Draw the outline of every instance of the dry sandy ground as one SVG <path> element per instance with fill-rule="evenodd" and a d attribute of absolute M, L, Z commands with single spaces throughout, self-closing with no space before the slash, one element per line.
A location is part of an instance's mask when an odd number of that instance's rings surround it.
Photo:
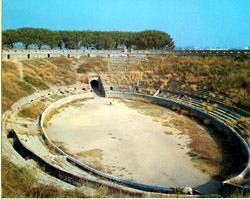
<path fill-rule="evenodd" d="M 218 193 L 219 183 L 211 178 L 206 174 L 195 168 L 193 163 L 187 153 L 189 150 L 187 146 L 191 139 L 186 135 L 178 136 L 178 130 L 170 126 L 162 126 L 160 119 L 140 113 L 138 110 L 130 108 L 123 102 L 119 100 L 115 100 L 113 105 L 109 106 L 110 99 L 97 97 L 95 99 L 86 101 L 63 109 L 60 113 L 55 115 L 50 122 L 48 129 L 49 137 L 60 145 L 64 147 L 66 151 L 82 162 L 102 171 L 104 171 L 113 175 L 143 183 L 157 185 L 176 187 L 183 187 L 187 186 L 195 188 L 205 193 Z M 164 113 L 169 120 L 174 119 L 178 114 L 168 109 L 162 108 Z M 197 123 L 197 128 L 200 128 Z"/>

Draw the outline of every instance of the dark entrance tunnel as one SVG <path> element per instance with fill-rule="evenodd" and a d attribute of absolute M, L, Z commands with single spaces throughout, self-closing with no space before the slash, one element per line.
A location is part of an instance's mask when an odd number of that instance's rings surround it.
<path fill-rule="evenodd" d="M 91 84 L 91 88 L 95 91 L 99 91 L 99 82 L 97 80 L 93 80 L 89 83 Z"/>
<path fill-rule="evenodd" d="M 104 95 L 101 90 L 100 88 L 100 84 L 98 80 L 93 80 L 90 82 L 91 86 L 91 87 L 96 94 L 97 95 L 101 97 L 104 97 Z"/>

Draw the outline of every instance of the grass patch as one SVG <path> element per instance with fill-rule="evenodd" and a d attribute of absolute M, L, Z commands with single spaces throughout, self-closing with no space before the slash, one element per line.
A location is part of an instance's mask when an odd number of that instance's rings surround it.
<path fill-rule="evenodd" d="M 3 156 L 1 161 L 2 165 L 2 197 L 5 198 L 80 198 L 89 197 L 75 189 L 73 190 L 63 190 L 62 188 L 49 185 L 41 185 L 37 186 L 35 175 L 36 175 L 35 171 L 30 171 L 25 168 L 17 166 L 10 162 L 7 157 Z"/>
<path fill-rule="evenodd" d="M 24 76 L 24 80 L 28 83 L 29 83 L 35 87 L 39 89 L 40 89 L 44 90 L 49 88 L 46 84 L 45 82 L 40 79 L 29 76 Z"/>
<path fill-rule="evenodd" d="M 36 181 L 34 175 L 29 171 L 24 168 L 18 167 L 17 167 L 12 163 L 11 163 L 7 157 L 3 156 L 2 159 L 2 196 L 5 197 L 14 198 L 23 197 L 27 197 L 26 192 L 27 191 L 31 189 Z M 22 184 L 22 186 L 19 185 Z"/>
<path fill-rule="evenodd" d="M 42 114 L 42 109 L 36 106 L 32 105 L 27 105 L 23 107 L 21 111 L 18 112 L 18 116 L 26 118 L 36 119 L 37 118 Z"/>
<path fill-rule="evenodd" d="M 2 112 L 3 112 L 10 108 L 12 104 L 20 99 L 25 96 L 32 94 L 34 90 L 31 85 L 27 84 L 29 83 L 23 82 L 20 78 L 20 76 L 17 72 L 17 67 L 16 63 L 3 61 L 2 64 Z"/>
<path fill-rule="evenodd" d="M 56 94 L 52 94 L 54 95 L 50 95 L 50 98 L 54 100 L 58 100 L 64 98 L 65 96 L 60 95 Z"/>
<path fill-rule="evenodd" d="M 161 56 L 156 56 L 145 60 L 144 62 L 140 63 L 140 67 L 134 68 L 132 64 L 126 67 L 130 70 L 129 74 L 125 73 L 124 74 L 116 73 L 116 70 L 108 76 L 107 80 L 112 83 L 118 84 L 122 86 L 125 85 L 136 86 L 140 85 L 141 88 L 145 88 L 142 93 L 153 94 L 158 88 L 172 90 L 181 89 L 186 92 L 197 92 L 204 91 L 209 93 L 207 97 L 222 100 L 224 99 L 223 95 L 226 95 L 225 103 L 232 105 L 236 105 L 240 107 L 245 107 L 250 109 L 250 68 L 249 70 L 250 60 L 248 55 L 243 59 L 237 59 L 234 57 L 206 57 L 201 59 L 200 57 L 193 57 Z"/>
<path fill-rule="evenodd" d="M 60 57 L 57 58 L 55 57 L 51 58 L 50 57 L 49 62 L 50 62 L 55 65 L 58 66 L 60 66 L 64 68 L 71 68 L 69 67 L 73 64 L 75 64 L 75 62 L 72 58 Z"/>
<path fill-rule="evenodd" d="M 25 82 L 21 81 L 17 81 L 17 83 L 24 91 L 28 93 L 32 93 L 34 90 L 31 85 L 30 85 Z"/>
<path fill-rule="evenodd" d="M 43 110 L 47 107 L 46 106 L 44 103 L 40 102 L 35 102 L 34 105 L 35 106 Z M 44 98 L 43 97 L 43 99 L 44 99 Z"/>
<path fill-rule="evenodd" d="M 165 131 L 164 134 L 169 135 L 173 135 L 173 133 L 169 131 Z"/>
<path fill-rule="evenodd" d="M 38 84 L 42 82 L 36 82 L 37 81 L 39 80 L 45 82 L 47 86 L 48 85 L 68 85 L 76 83 L 76 71 L 71 68 L 71 65 L 76 63 L 73 59 L 62 57 L 57 57 L 59 58 L 41 59 L 23 60 L 22 63 L 24 67 L 24 75 L 33 78 L 32 80 L 30 78 L 26 80 L 34 83 Z"/>
<path fill-rule="evenodd" d="M 58 108 L 53 108 L 50 112 L 45 118 L 43 124 L 46 129 L 48 127 L 48 123 L 51 119 L 56 113 L 60 113 L 59 112 Z"/>
<path fill-rule="evenodd" d="M 89 71 L 85 68 L 78 68 L 77 71 L 77 73 L 87 73 Z"/>
<path fill-rule="evenodd" d="M 236 190 L 227 197 L 231 198 L 250 198 L 250 192 L 249 191 L 236 189 Z"/>
<path fill-rule="evenodd" d="M 95 72 L 100 72 L 100 71 L 104 72 L 108 71 L 108 63 L 106 58 L 96 57 L 83 57 L 79 58 L 84 61 L 83 62 L 79 67 L 77 70 L 78 73 Z"/>

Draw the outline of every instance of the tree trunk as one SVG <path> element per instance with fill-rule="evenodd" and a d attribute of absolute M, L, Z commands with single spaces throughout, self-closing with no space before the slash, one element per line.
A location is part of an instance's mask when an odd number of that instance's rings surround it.
<path fill-rule="evenodd" d="M 119 44 L 117 43 L 119 42 L 116 42 L 115 47 L 117 49 Z"/>

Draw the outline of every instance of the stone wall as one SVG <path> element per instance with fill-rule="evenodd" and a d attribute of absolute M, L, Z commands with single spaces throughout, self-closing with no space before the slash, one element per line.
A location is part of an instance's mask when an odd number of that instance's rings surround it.
<path fill-rule="evenodd" d="M 148 95 L 136 93 L 117 92 L 113 91 L 109 91 L 105 93 L 107 97 L 111 97 L 132 98 L 142 98 L 147 99 L 151 101 L 155 104 L 169 108 L 175 107 L 179 107 L 184 110 L 188 111 L 191 115 L 202 120 L 206 120 L 208 119 L 213 126 L 218 130 L 218 132 L 222 133 L 225 138 L 225 139 L 229 140 L 238 146 L 239 146 L 238 150 L 239 154 L 243 154 L 246 158 L 247 162 L 246 168 L 239 174 L 235 177 L 231 179 L 224 181 L 223 183 L 224 187 L 226 185 L 232 181 L 238 179 L 242 179 L 247 173 L 247 166 L 250 165 L 250 153 L 248 145 L 242 137 L 233 129 L 228 125 L 222 121 L 216 118 L 211 115 L 200 110 L 192 107 L 186 104 L 183 104 L 176 101 L 174 101 L 170 99 L 159 97 L 155 97 Z"/>
<path fill-rule="evenodd" d="M 16 50 L 2 50 L 2 60 L 15 59 L 21 59 L 42 58 L 59 57 L 63 56 L 64 57 L 73 57 L 78 58 L 82 56 L 96 57 L 98 56 L 111 58 L 109 57 L 116 56 L 127 57 L 132 56 L 143 57 L 147 56 L 166 55 L 189 56 L 219 56 L 246 55 L 250 55 L 250 50 L 236 50 L 232 51 L 212 50 L 191 50 L 173 51 L 151 50 L 135 50 L 128 52 L 121 50 L 25 50 L 20 49 Z"/>
<path fill-rule="evenodd" d="M 83 93 L 85 94 L 74 95 L 61 99 L 52 104 L 42 113 L 41 118 L 41 127 L 46 140 L 56 149 L 56 151 L 60 153 L 61 155 L 66 156 L 66 159 L 71 162 L 74 162 L 76 166 L 82 169 L 92 173 L 101 177 L 103 177 L 117 183 L 122 183 L 120 184 L 125 185 L 131 188 L 139 189 L 141 191 L 147 191 L 161 193 L 174 193 L 174 188 L 168 187 L 150 185 L 136 182 L 124 179 L 107 174 L 97 170 L 82 163 L 78 161 L 72 157 L 67 154 L 59 148 L 49 139 L 47 135 L 44 127 L 43 124 L 46 117 L 51 111 L 52 109 L 57 108 L 58 108 L 64 104 L 65 104 L 77 99 L 93 97 L 93 93 Z"/>
<path fill-rule="evenodd" d="M 222 133 L 225 137 L 225 139 L 230 140 L 236 144 L 237 144 L 239 153 L 240 154 L 242 153 L 246 158 L 248 163 L 247 166 L 248 166 L 250 162 L 250 153 L 249 148 L 247 144 L 241 136 L 229 126 L 225 123 L 209 114 L 185 104 L 180 103 L 176 101 L 169 99 L 160 97 L 156 97 L 148 95 L 136 93 L 116 92 L 112 91 L 108 91 L 105 93 L 107 98 L 108 97 L 134 98 L 143 98 L 151 101 L 155 104 L 169 108 L 175 107 L 179 107 L 184 110 L 188 111 L 191 115 L 202 120 L 208 119 L 213 126 L 217 128 L 218 132 Z M 93 96 L 93 93 L 87 93 L 83 94 L 75 95 L 61 99 L 54 103 L 49 106 L 43 113 L 41 117 L 41 127 L 47 140 L 56 148 L 59 153 L 66 156 L 69 161 L 75 162 L 77 166 L 98 175 L 114 181 L 120 183 L 126 184 L 130 187 L 146 191 L 157 191 L 159 188 L 162 192 L 169 193 L 173 192 L 173 189 L 169 187 L 162 187 L 149 185 L 138 183 L 131 181 L 122 179 L 103 173 L 85 165 L 79 162 L 65 153 L 50 141 L 46 135 L 43 125 L 43 122 L 45 118 L 50 112 L 53 108 L 57 108 L 64 104 L 76 99 L 84 98 Z M 227 180 L 222 183 L 227 190 L 229 184 L 231 180 L 239 178 L 243 178 L 247 173 L 247 167 L 242 171 L 242 172 L 235 177 L 231 179 Z"/>

